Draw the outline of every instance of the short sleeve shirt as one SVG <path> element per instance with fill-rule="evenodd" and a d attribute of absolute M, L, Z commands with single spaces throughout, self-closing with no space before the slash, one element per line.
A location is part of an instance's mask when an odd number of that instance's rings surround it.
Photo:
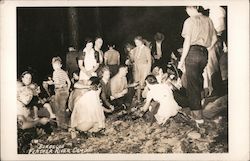
<path fill-rule="evenodd" d="M 181 36 L 185 38 L 185 37 L 190 36 L 191 41 L 191 45 L 200 45 L 206 47 L 210 47 L 214 36 L 216 33 L 212 22 L 210 18 L 206 16 L 202 15 L 196 15 L 198 16 L 190 17 L 185 20 Z"/>
<path fill-rule="evenodd" d="M 218 35 L 221 35 L 224 29 L 225 30 L 226 28 L 225 20 L 226 14 L 226 13 L 224 9 L 222 7 L 218 6 L 212 6 L 214 7 L 210 7 L 209 16 L 211 19 L 213 23 L 215 29 Z"/>

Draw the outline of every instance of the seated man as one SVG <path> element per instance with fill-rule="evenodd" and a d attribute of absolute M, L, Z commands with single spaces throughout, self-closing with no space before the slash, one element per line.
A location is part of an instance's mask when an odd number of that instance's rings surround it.
<path fill-rule="evenodd" d="M 119 108 L 123 107 L 124 108 L 130 107 L 134 94 L 134 88 L 129 88 L 135 86 L 138 84 L 134 84 L 128 85 L 126 76 L 128 72 L 128 67 L 124 65 L 121 65 L 117 74 L 112 78 L 110 83 L 111 87 L 111 96 L 112 104 L 116 106 L 118 106 L 118 108 L 115 108 L 116 111 L 120 109 Z"/>

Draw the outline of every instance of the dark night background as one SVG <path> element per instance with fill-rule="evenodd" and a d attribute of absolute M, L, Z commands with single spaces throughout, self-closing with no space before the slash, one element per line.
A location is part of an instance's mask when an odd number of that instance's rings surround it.
<path fill-rule="evenodd" d="M 153 35 L 158 31 L 164 33 L 166 41 L 175 49 L 182 47 L 183 38 L 181 36 L 181 32 L 183 23 L 188 16 L 185 11 L 185 7 L 177 6 L 173 7 L 82 7 L 76 8 L 78 15 L 79 48 L 83 47 L 85 38 L 89 37 L 93 38 L 99 35 L 103 37 L 104 43 L 102 49 L 105 53 L 107 49 L 107 42 L 114 42 L 118 51 L 124 56 L 124 45 L 128 42 L 133 43 L 133 38 L 137 35 L 141 35 L 148 40 L 153 41 Z M 63 65 L 65 68 L 65 61 L 67 50 L 71 43 L 69 39 L 71 32 L 70 30 L 68 8 L 57 7 L 55 8 L 48 7 L 44 8 L 39 7 L 19 7 L 17 10 L 17 57 L 18 63 L 17 68 L 18 75 L 30 66 L 36 71 L 34 79 L 37 81 L 43 79 L 47 74 L 51 74 L 52 72 L 51 60 L 53 56 L 60 56 L 64 61 Z"/>

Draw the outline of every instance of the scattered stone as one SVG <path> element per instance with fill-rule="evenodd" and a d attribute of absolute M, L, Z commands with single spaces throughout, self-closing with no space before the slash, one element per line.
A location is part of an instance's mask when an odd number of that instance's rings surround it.
<path fill-rule="evenodd" d="M 200 139 L 201 138 L 201 134 L 197 132 L 193 131 L 189 133 L 188 134 L 187 136 L 192 139 Z"/>
<path fill-rule="evenodd" d="M 227 125 L 224 118 L 215 126 L 213 121 L 207 123 L 206 125 L 202 126 L 202 130 L 196 129 L 187 122 L 186 123 L 178 122 L 171 118 L 165 126 L 159 126 L 156 122 L 151 126 L 142 118 L 131 119 L 132 115 L 128 114 L 124 115 L 129 119 L 116 118 L 108 117 L 106 121 L 106 128 L 103 136 L 99 137 L 90 137 L 84 138 L 79 135 L 72 139 L 70 132 L 60 131 L 61 130 L 55 131 L 50 135 L 46 134 L 38 139 L 32 140 L 31 148 L 35 150 L 38 149 L 40 144 L 45 145 L 60 145 L 68 148 L 72 150 L 75 148 L 77 149 L 81 149 L 81 153 L 124 153 L 128 154 L 133 153 L 201 153 L 228 152 L 228 146 L 226 138 L 227 136 Z"/>
<path fill-rule="evenodd" d="M 153 146 L 153 142 L 154 143 L 152 140 L 148 140 L 145 144 L 146 147 Z"/>
<path fill-rule="evenodd" d="M 158 148 L 157 151 L 157 152 L 161 153 L 165 153 L 166 152 L 166 148 L 162 146 Z"/>
<path fill-rule="evenodd" d="M 169 139 L 164 139 L 160 142 L 167 144 L 168 144 L 172 146 L 173 146 L 177 145 L 180 141 L 180 139 L 176 138 L 167 138 Z"/>

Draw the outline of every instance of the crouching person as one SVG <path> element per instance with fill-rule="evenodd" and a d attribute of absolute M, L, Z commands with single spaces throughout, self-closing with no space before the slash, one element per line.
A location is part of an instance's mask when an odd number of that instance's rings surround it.
<path fill-rule="evenodd" d="M 89 134 L 95 134 L 105 128 L 105 120 L 104 109 L 101 103 L 100 98 L 100 91 L 101 93 L 100 83 L 99 79 L 96 77 L 91 77 L 87 83 L 88 84 L 84 84 L 80 85 L 80 83 L 78 83 L 77 88 L 83 88 L 83 89 L 88 87 L 88 90 L 84 90 L 82 94 L 80 95 L 78 99 L 75 99 L 74 106 L 71 116 L 71 130 L 75 131 L 75 129 L 81 132 L 85 132 Z"/>
<path fill-rule="evenodd" d="M 169 85 L 165 84 L 159 84 L 157 81 L 156 77 L 153 75 L 148 75 L 146 78 L 146 87 L 148 88 L 148 92 L 146 97 L 146 101 L 145 105 L 140 109 L 144 112 L 146 112 L 148 110 L 153 114 L 158 124 L 162 125 L 166 123 L 167 120 L 171 117 L 176 115 L 181 108 L 177 103 L 174 98 L 173 93 Z"/>
<path fill-rule="evenodd" d="M 113 110 L 118 111 L 122 109 L 122 108 L 127 109 L 125 108 L 130 108 L 135 91 L 133 87 L 137 85 L 139 85 L 135 83 L 130 85 L 127 82 L 127 78 L 126 76 L 128 72 L 128 67 L 124 65 L 120 65 L 118 73 L 111 79 L 111 97 L 112 103 L 116 108 Z"/>
<path fill-rule="evenodd" d="M 43 128 L 45 132 L 50 133 L 52 129 L 46 128 L 50 125 L 48 125 L 49 119 L 44 117 L 45 118 L 40 118 L 35 120 L 31 117 L 30 116 L 30 109 L 25 106 L 31 101 L 31 100 L 33 96 L 33 92 L 29 87 L 25 86 L 19 85 L 17 93 L 17 115 L 18 135 L 18 153 L 28 153 L 29 145 L 32 139 L 33 139 L 38 136 L 37 135 L 36 128 L 34 127 L 39 127 L 39 126 Z"/>

